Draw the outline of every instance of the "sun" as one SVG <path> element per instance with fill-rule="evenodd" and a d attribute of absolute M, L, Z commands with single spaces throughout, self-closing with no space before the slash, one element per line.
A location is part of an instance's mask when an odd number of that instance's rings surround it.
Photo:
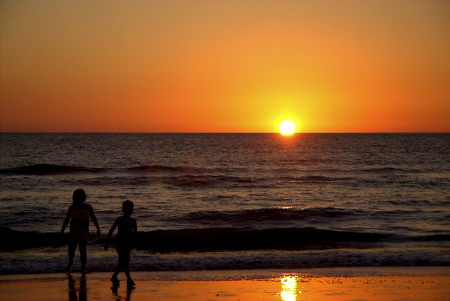
<path fill-rule="evenodd" d="M 291 135 L 294 133 L 295 129 L 295 124 L 291 121 L 287 120 L 282 122 L 279 127 L 280 129 L 280 133 L 284 135 Z"/>

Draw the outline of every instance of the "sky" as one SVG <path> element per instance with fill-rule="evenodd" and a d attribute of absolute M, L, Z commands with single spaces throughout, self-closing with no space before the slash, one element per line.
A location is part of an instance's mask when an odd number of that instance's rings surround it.
<path fill-rule="evenodd" d="M 279 124 L 284 120 L 294 121 L 298 132 L 450 132 L 450 1 L 420 0 L 377 1 L 361 0 L 296 0 L 219 0 L 47 1 L 0 0 L 1 18 L 1 75 L 0 132 L 277 132 Z"/>

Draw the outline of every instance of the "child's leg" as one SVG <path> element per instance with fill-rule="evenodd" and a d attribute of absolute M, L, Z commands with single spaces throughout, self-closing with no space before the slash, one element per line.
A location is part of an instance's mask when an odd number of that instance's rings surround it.
<path fill-rule="evenodd" d="M 114 275 L 113 273 L 112 279 L 117 277 L 117 276 L 122 270 L 121 252 L 121 248 L 119 244 L 116 243 L 116 244 L 115 248 L 118 255 L 118 262 L 114 270 Z"/>
<path fill-rule="evenodd" d="M 130 251 L 132 250 L 127 250 L 123 252 L 122 257 L 122 264 L 123 270 L 127 278 L 127 285 L 132 286 L 136 285 L 134 283 L 134 282 L 131 277 L 129 269 L 130 255 Z"/>
<path fill-rule="evenodd" d="M 120 262 L 116 265 L 116 266 L 114 270 L 114 272 L 110 280 L 112 283 L 113 281 L 114 286 L 118 286 L 119 284 L 119 279 L 117 277 L 120 272 L 122 268 Z"/>
<path fill-rule="evenodd" d="M 121 272 L 123 268 L 121 263 L 119 258 L 119 261 L 114 270 L 114 272 L 113 276 L 114 276 L 118 277 L 116 276 Z"/>
<path fill-rule="evenodd" d="M 68 252 L 69 262 L 66 268 L 66 271 L 70 271 L 71 267 L 73 263 L 74 255 L 75 257 L 75 251 L 77 247 L 78 243 L 78 240 L 74 239 L 70 239 L 69 242 L 69 247 Z"/>
<path fill-rule="evenodd" d="M 127 264 L 123 266 L 123 270 L 128 280 L 131 280 L 131 277 L 129 269 L 129 265 L 127 262 Z"/>
<path fill-rule="evenodd" d="M 81 262 L 82 270 L 83 274 L 86 270 L 85 270 L 87 259 L 87 250 L 86 252 L 87 245 L 87 241 L 80 240 L 79 243 L 80 260 Z"/>

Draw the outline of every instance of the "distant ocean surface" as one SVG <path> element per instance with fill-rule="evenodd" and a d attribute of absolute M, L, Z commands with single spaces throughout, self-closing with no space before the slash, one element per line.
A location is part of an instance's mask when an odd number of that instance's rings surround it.
<path fill-rule="evenodd" d="M 111 271 L 116 263 L 117 257 L 113 248 L 103 251 L 105 237 L 115 218 L 121 215 L 121 203 L 130 198 L 135 204 L 134 217 L 138 220 L 139 239 L 131 260 L 131 271 L 177 271 L 255 269 L 291 269 L 337 267 L 417 266 L 450 266 L 450 134 L 297 134 L 289 137 L 276 134 L 152 134 L 2 133 L 0 164 L 0 223 L 1 229 L 0 274 L 62 272 L 67 262 L 67 236 L 61 237 L 59 233 L 74 190 L 82 187 L 87 193 L 87 202 L 93 206 L 103 234 L 100 239 L 92 238 L 88 245 L 88 270 L 93 271 Z M 73 270 L 80 270 L 77 250 Z M 95 227 L 91 222 L 90 231 L 95 235 Z"/>

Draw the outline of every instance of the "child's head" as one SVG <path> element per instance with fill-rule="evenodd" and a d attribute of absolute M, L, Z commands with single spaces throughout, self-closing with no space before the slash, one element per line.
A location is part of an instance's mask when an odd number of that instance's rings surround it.
<path fill-rule="evenodd" d="M 132 201 L 128 200 L 126 201 L 124 201 L 122 205 L 122 212 L 126 215 L 130 216 L 132 213 L 134 209 L 134 203 Z"/>
<path fill-rule="evenodd" d="M 82 189 L 78 189 L 74 191 L 73 196 L 73 204 L 80 204 L 85 202 L 86 198 L 86 194 L 84 190 Z"/>

